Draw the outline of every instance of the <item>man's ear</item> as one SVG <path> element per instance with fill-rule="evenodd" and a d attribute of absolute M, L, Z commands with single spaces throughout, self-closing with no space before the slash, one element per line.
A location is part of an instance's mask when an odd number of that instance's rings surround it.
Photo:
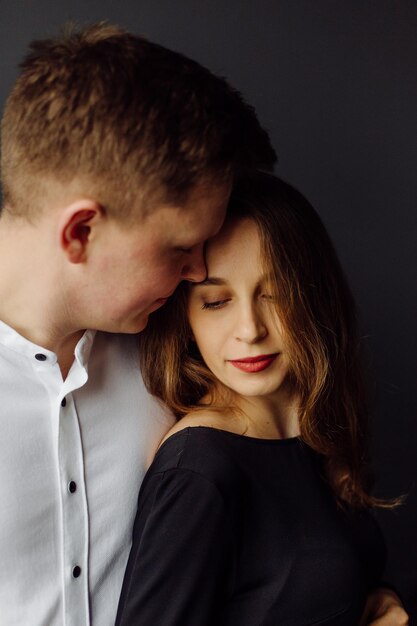
<path fill-rule="evenodd" d="M 60 244 L 69 261 L 75 264 L 84 262 L 87 257 L 87 253 L 92 227 L 96 221 L 102 217 L 103 213 L 103 209 L 96 201 L 89 199 L 77 200 L 77 201 L 66 207 L 62 214 L 59 227 Z"/>

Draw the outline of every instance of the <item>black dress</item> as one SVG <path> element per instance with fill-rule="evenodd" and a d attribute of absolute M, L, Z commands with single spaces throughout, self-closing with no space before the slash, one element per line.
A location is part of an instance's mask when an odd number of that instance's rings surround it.
<path fill-rule="evenodd" d="M 385 548 L 379 528 L 369 513 L 346 513 L 337 507 L 333 496 L 322 477 L 320 458 L 298 438 L 279 440 L 256 439 L 207 427 L 191 427 L 171 436 L 161 447 L 147 473 L 141 489 L 132 545 L 118 610 L 116 626 L 304 626 L 308 625 L 357 626 L 367 594 L 378 582 L 385 558 Z"/>

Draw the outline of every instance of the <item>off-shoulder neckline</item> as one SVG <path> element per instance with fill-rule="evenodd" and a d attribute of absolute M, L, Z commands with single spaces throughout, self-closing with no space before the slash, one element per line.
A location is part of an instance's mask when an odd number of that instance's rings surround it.
<path fill-rule="evenodd" d="M 187 426 L 168 437 L 160 446 L 157 451 L 158 454 L 169 442 L 186 434 L 190 434 L 190 431 L 194 430 L 218 433 L 233 438 L 246 441 L 250 443 L 262 445 L 293 445 L 302 442 L 300 436 L 296 436 L 285 438 L 276 438 L 270 439 L 253 437 L 210 426 L 197 425 L 195 426 Z"/>

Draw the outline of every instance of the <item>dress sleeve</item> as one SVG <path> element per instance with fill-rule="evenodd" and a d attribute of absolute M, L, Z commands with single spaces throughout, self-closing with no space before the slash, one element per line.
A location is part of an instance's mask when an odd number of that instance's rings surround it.
<path fill-rule="evenodd" d="M 214 484 L 204 476 L 187 469 L 174 469 L 152 476 L 140 496 L 138 512 L 135 522 L 132 547 L 124 580 L 115 626 L 213 626 L 223 603 L 231 557 L 232 541 L 228 511 L 223 496 Z"/>

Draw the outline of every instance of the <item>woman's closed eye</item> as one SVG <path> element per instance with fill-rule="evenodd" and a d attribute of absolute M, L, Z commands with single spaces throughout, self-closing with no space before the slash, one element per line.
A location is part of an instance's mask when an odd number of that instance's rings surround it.
<path fill-rule="evenodd" d="M 217 309 L 221 308 L 227 304 L 230 300 L 230 297 L 229 299 L 225 299 L 212 301 L 208 302 L 204 302 L 201 308 L 205 310 L 210 309 Z"/>
<path fill-rule="evenodd" d="M 231 301 L 231 298 L 224 298 L 222 299 L 218 299 L 204 302 L 201 307 L 204 310 L 210 310 L 222 308 L 227 305 L 227 303 Z M 276 298 L 273 295 L 265 293 L 261 293 L 260 298 L 264 301 L 270 303 L 276 302 Z"/>

